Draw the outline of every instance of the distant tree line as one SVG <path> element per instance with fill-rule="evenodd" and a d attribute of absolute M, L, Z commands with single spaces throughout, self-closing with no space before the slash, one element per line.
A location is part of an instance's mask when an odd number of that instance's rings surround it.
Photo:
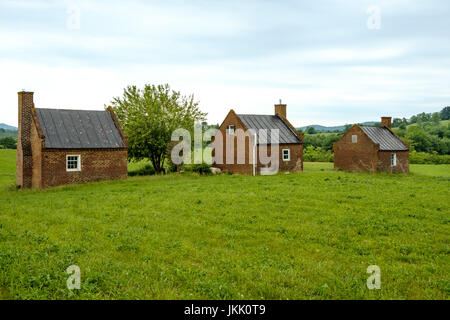
<path fill-rule="evenodd" d="M 445 120 L 450 120 L 450 107 L 444 107 L 441 112 L 429 113 L 423 113 L 413 116 L 409 119 L 401 118 L 403 119 L 397 118 L 393 119 L 393 131 L 401 137 L 405 142 L 410 143 L 412 151 L 428 153 L 436 153 L 440 155 L 450 155 L 450 122 Z"/>
<path fill-rule="evenodd" d="M 0 138 L 9 137 L 10 137 L 16 138 L 17 136 L 17 132 L 18 134 L 17 130 L 7 130 L 3 128 L 0 128 Z"/>
<path fill-rule="evenodd" d="M 17 142 L 15 138 L 11 137 L 3 137 L 5 138 L 0 138 L 0 149 L 16 149 L 17 145 Z"/>
<path fill-rule="evenodd" d="M 440 121 L 450 120 L 450 106 L 448 106 L 444 108 L 439 112 L 429 113 L 422 113 L 415 115 L 408 119 L 404 118 L 394 118 L 392 125 L 395 128 L 399 128 L 406 131 L 408 125 L 414 124 L 418 124 L 420 127 L 426 123 L 431 123 L 439 125 Z"/>
<path fill-rule="evenodd" d="M 450 107 L 445 107 L 440 112 L 428 113 L 422 113 L 415 115 L 408 119 L 404 118 L 394 118 L 392 123 L 393 131 L 404 141 L 410 144 L 411 154 L 411 163 L 449 163 L 450 155 L 450 120 Z M 304 157 L 305 161 L 332 161 L 333 157 L 333 143 L 339 140 L 347 130 L 353 126 L 348 123 L 343 131 L 330 133 L 325 133 L 318 131 L 313 127 L 306 128 L 304 134 Z M 380 123 L 375 123 L 375 126 L 380 126 Z M 300 129 L 299 133 L 304 133 Z"/>

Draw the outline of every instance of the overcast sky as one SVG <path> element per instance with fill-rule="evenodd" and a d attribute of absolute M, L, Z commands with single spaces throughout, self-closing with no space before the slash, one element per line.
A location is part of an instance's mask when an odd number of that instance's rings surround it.
<path fill-rule="evenodd" d="M 35 91 L 35 107 L 60 108 L 101 109 L 115 96 L 121 95 L 125 86 L 169 83 L 171 87 L 185 94 L 193 93 L 202 110 L 208 112 L 208 122 L 220 123 L 231 107 L 238 113 L 272 114 L 274 103 L 281 99 L 287 104 L 287 117 L 296 126 L 312 124 L 332 125 L 377 120 L 380 116 L 407 117 L 420 112 L 434 112 L 450 104 L 450 0 L 370 0 L 328 0 L 306 1 L 275 0 L 243 1 L 224 0 L 158 1 L 78 1 L 0 0 L 0 122 L 17 126 L 17 90 Z"/>

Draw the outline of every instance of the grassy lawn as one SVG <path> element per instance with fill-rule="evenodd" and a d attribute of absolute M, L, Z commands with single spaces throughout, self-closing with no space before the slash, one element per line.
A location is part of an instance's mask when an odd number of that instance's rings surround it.
<path fill-rule="evenodd" d="M 449 166 L 412 166 L 412 175 L 355 174 L 332 171 L 332 164 L 305 163 L 305 173 L 254 177 L 237 175 L 197 176 L 189 174 L 130 178 L 126 181 L 101 182 L 77 186 L 66 186 L 40 191 L 14 191 L 15 152 L 0 150 L 0 298 L 25 299 L 77 299 L 82 298 L 105 299 L 332 299 L 448 299 L 450 294 L 450 267 Z M 81 290 L 68 291 L 66 267 L 77 264 L 81 269 Z M 368 265 L 378 265 L 381 270 L 381 290 L 367 290 Z"/>
<path fill-rule="evenodd" d="M 439 165 L 417 164 L 411 164 L 410 169 L 411 173 L 415 175 L 422 175 L 438 177 L 450 177 L 450 165 Z M 304 162 L 304 171 L 307 172 L 329 171 L 333 171 L 333 163 L 320 163 Z"/>

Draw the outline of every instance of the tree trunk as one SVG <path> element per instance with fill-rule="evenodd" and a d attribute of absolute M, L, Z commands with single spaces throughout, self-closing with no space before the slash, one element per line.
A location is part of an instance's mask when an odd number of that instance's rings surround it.
<path fill-rule="evenodd" d="M 152 154 L 151 157 L 151 161 L 156 173 L 159 174 L 162 172 L 162 168 L 161 161 L 163 154 L 159 154 L 159 155 Z"/>

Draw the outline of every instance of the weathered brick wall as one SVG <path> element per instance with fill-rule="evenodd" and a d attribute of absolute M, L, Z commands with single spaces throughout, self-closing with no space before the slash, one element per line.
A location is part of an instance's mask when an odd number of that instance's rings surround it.
<path fill-rule="evenodd" d="M 42 188 L 66 184 L 80 183 L 113 179 L 123 179 L 127 178 L 127 150 L 123 149 L 89 150 L 85 149 L 79 150 L 60 150 L 44 149 L 42 153 Z M 66 171 L 66 155 L 81 155 L 81 171 Z"/>
<path fill-rule="evenodd" d="M 279 171 L 288 172 L 299 172 L 303 171 L 303 144 L 282 144 L 278 146 L 278 155 Z M 282 149 L 290 149 L 290 161 L 283 161 Z M 259 159 L 260 151 L 258 147 L 258 160 L 257 173 L 261 173 L 261 168 L 268 166 L 266 165 L 262 165 L 260 157 Z M 271 155 L 271 151 L 270 146 L 268 146 L 267 155 L 269 158 Z"/>
<path fill-rule="evenodd" d="M 282 117 L 286 119 L 287 115 L 286 108 L 287 110 L 287 105 L 285 104 L 276 104 L 275 107 L 275 115 L 278 114 L 282 116 Z"/>
<path fill-rule="evenodd" d="M 34 121 L 32 121 L 31 130 L 31 134 L 30 138 L 32 151 L 32 179 L 31 188 L 41 188 L 42 160 L 42 145 L 43 141 L 40 137 Z"/>
<path fill-rule="evenodd" d="M 245 152 L 244 150 L 245 164 L 237 164 L 238 157 L 237 136 L 231 136 L 226 134 L 227 125 L 234 125 L 237 132 L 240 130 L 247 130 L 233 110 L 231 110 L 219 128 L 219 132 L 221 133 L 222 141 L 222 155 L 216 150 L 214 150 L 213 154 L 216 158 L 216 162 L 214 166 L 222 170 L 226 170 L 234 173 L 245 174 L 253 174 L 253 165 L 249 163 L 249 159 L 253 159 L 253 148 L 249 148 L 250 140 L 247 136 L 245 139 Z M 219 137 L 217 134 L 214 138 L 213 146 L 219 141 Z M 227 142 L 227 138 L 235 140 L 233 144 Z M 232 153 L 234 158 L 227 160 L 227 153 L 229 158 Z"/>
<path fill-rule="evenodd" d="M 18 136 L 16 158 L 16 184 L 24 188 L 30 188 L 32 184 L 32 161 L 33 163 L 30 135 L 31 137 L 31 125 L 32 121 L 31 110 L 34 106 L 33 99 L 33 92 L 18 92 Z"/>
<path fill-rule="evenodd" d="M 347 171 L 363 171 L 376 172 L 378 163 L 378 146 L 371 141 L 362 131 L 358 126 L 353 126 L 339 141 L 335 143 L 333 147 L 334 151 L 334 165 L 335 169 L 339 169 Z M 357 143 L 352 143 L 352 135 L 357 135 Z"/>
<path fill-rule="evenodd" d="M 246 129 L 236 114 L 231 110 L 220 127 L 219 130 L 222 137 L 222 155 L 220 158 L 220 153 L 216 151 L 213 151 L 213 155 L 222 160 L 221 163 L 217 163 L 213 164 L 215 167 L 235 173 L 244 174 L 253 174 L 253 146 L 249 146 L 251 142 L 249 137 L 241 137 L 243 142 L 245 139 L 244 163 L 238 163 L 238 140 L 239 130 L 245 131 Z M 286 144 L 284 145 L 279 145 L 279 171 L 303 171 L 303 144 Z M 291 151 L 290 161 L 282 161 L 282 149 L 284 149 L 288 147 Z M 237 133 L 234 137 L 226 134 L 226 129 L 229 125 L 234 125 Z M 265 166 L 261 164 L 259 157 L 259 148 L 257 148 L 257 165 L 256 172 L 260 174 L 261 167 Z M 233 158 L 228 161 L 233 163 L 227 163 L 227 154 L 229 155 L 233 154 Z M 216 135 L 213 139 L 216 143 L 220 137 Z M 227 144 L 227 139 L 233 139 L 235 143 L 230 143 L 231 141 Z M 269 157 L 271 155 L 269 147 L 267 153 Z"/>
<path fill-rule="evenodd" d="M 379 151 L 378 156 L 378 164 L 377 168 L 379 172 L 400 173 L 409 173 L 409 151 Z M 391 166 L 391 156 L 393 153 L 397 154 L 397 166 Z"/>
<path fill-rule="evenodd" d="M 390 151 L 379 151 L 379 146 L 367 137 L 358 126 L 354 126 L 337 142 L 334 145 L 334 165 L 335 169 L 341 169 L 347 171 L 391 172 L 392 173 L 409 173 L 409 151 L 402 151 L 398 152 Z M 391 165 L 391 153 L 397 153 L 397 165 L 393 167 Z M 357 143 L 352 143 L 352 135 L 357 135 Z"/>

